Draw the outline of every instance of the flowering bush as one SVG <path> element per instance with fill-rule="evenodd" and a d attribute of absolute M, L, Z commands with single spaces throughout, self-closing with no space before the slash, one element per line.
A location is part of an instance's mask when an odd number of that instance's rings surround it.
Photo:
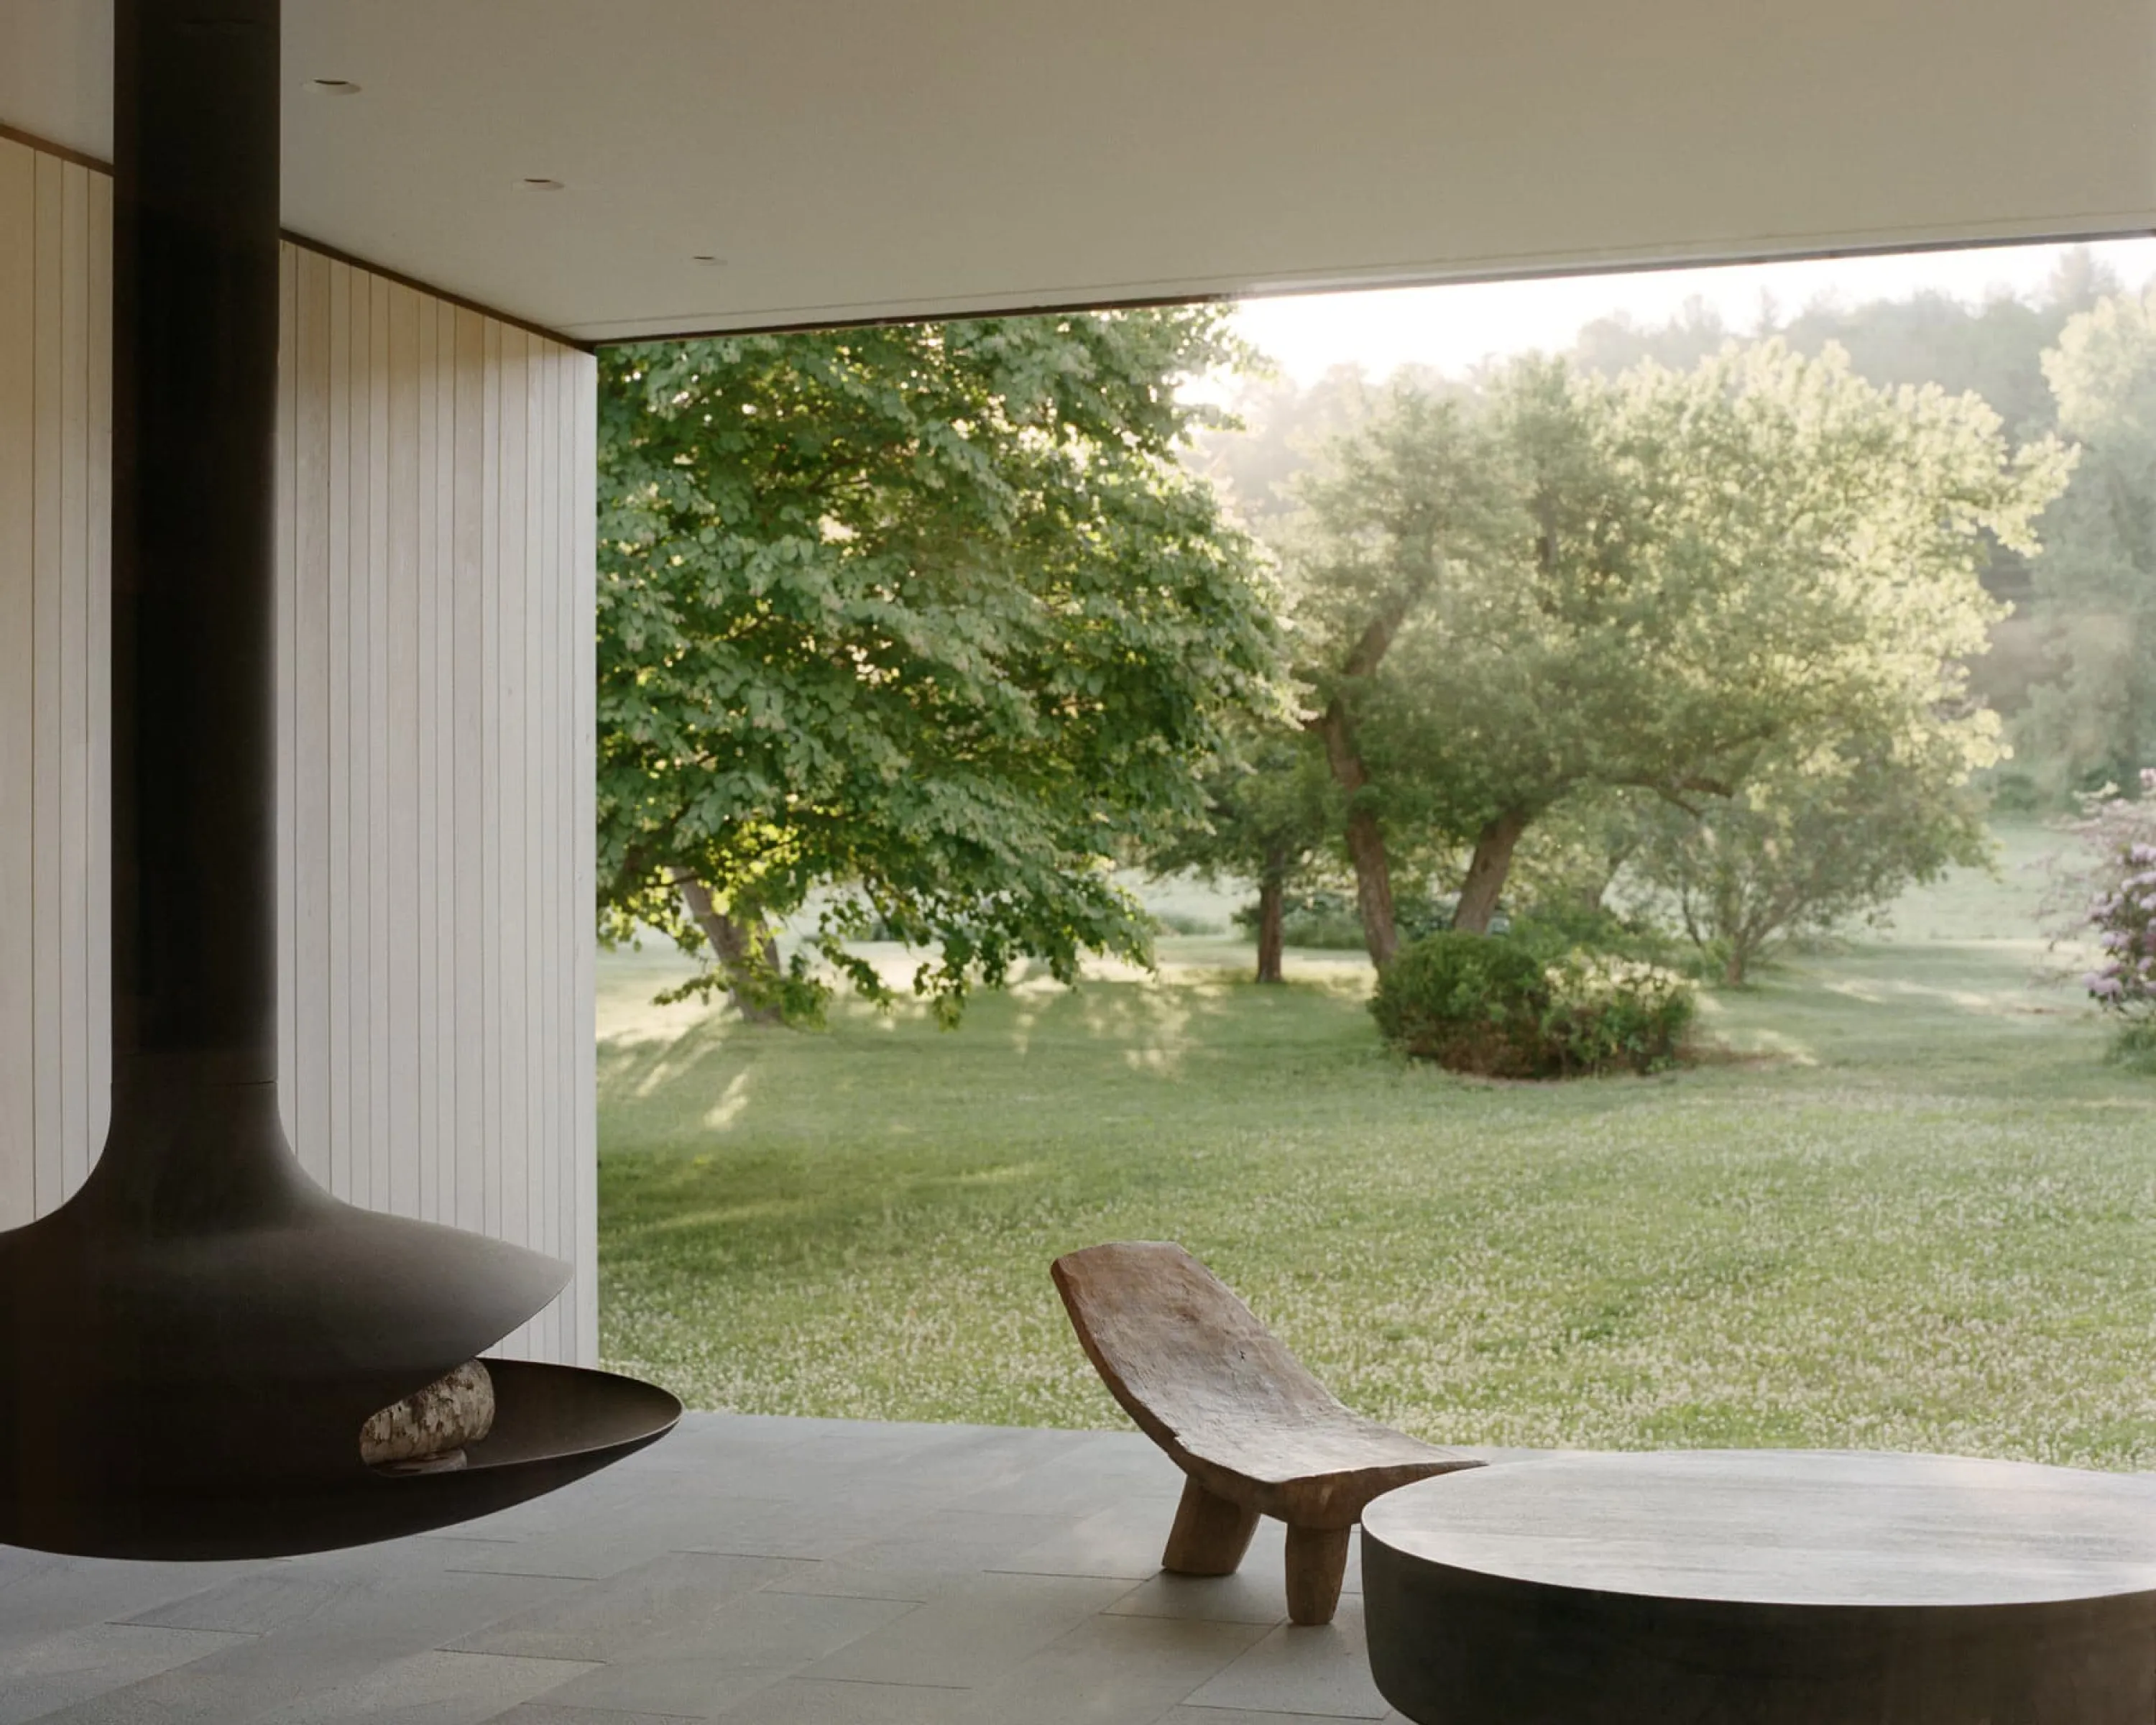
<path fill-rule="evenodd" d="M 1575 951 L 1549 968 L 1550 1003 L 1543 1016 L 1543 1041 L 1563 1073 L 1604 1071 L 1623 1068 L 1645 1074 L 1675 1063 L 1697 1013 L 1697 993 L 1691 983 L 1677 973 L 1651 963 L 1606 954 Z"/>
<path fill-rule="evenodd" d="M 2077 815 L 2051 824 L 2052 829 L 2070 837 L 2075 843 L 2046 858 L 2041 865 L 2046 879 L 2039 911 L 2053 952 L 2073 962 L 2046 973 L 2056 982 L 2083 980 L 2087 946 L 2092 937 L 2101 943 L 2107 908 L 2135 875 L 2146 872 L 2149 865 L 2134 860 L 2137 850 L 2156 846 L 2156 768 L 2139 774 L 2140 796 L 2129 798 L 2113 783 L 2094 792 L 2076 793 Z"/>
<path fill-rule="evenodd" d="M 2105 1008 L 2136 1017 L 2156 1014 L 2156 842 L 2136 839 L 2123 843 L 2118 850 L 2115 884 L 2092 899 L 2088 920 L 2102 955 L 2097 963 L 2082 978 L 2088 993 Z M 2156 773 L 2143 773 L 2144 788 L 2156 793 Z"/>

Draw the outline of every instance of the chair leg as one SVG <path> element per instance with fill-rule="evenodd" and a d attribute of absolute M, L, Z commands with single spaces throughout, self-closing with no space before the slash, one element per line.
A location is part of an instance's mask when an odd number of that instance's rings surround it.
<path fill-rule="evenodd" d="M 1342 1586 L 1351 1528 L 1311 1528 L 1290 1524 L 1286 1532 L 1286 1592 L 1291 1619 L 1296 1625 L 1319 1625 L 1332 1621 Z"/>
<path fill-rule="evenodd" d="M 1163 1558 L 1163 1568 L 1175 1574 L 1204 1576 L 1225 1575 L 1235 1571 L 1248 1548 L 1259 1518 L 1258 1511 L 1244 1507 L 1208 1490 L 1194 1476 L 1187 1478 Z"/>

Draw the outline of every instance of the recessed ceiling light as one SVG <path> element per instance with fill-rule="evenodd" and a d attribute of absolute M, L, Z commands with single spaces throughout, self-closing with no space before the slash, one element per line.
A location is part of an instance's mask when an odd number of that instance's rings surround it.
<path fill-rule="evenodd" d="M 714 254 L 694 254 L 690 260 L 701 265 L 713 267 L 723 267 L 727 260 L 723 257 Z"/>
<path fill-rule="evenodd" d="M 525 189 L 538 192 L 556 192 L 564 189 L 564 182 L 559 179 L 541 177 L 526 177 L 521 182 Z"/>
<path fill-rule="evenodd" d="M 318 78 L 310 80 L 309 88 L 316 94 L 332 95 L 352 95 L 360 92 L 362 86 L 354 80 L 332 78 Z"/>

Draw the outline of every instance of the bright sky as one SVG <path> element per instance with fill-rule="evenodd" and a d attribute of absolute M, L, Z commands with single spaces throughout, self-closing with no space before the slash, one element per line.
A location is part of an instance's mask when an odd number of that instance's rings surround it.
<path fill-rule="evenodd" d="M 1621 310 L 1643 326 L 1665 322 L 1695 295 L 1715 307 L 1732 331 L 1746 333 L 1758 325 L 1763 295 L 1770 295 L 1785 320 L 1825 296 L 1851 305 L 1935 290 L 1976 303 L 1997 292 L 2033 297 L 2067 247 L 2024 245 L 1893 255 L 1647 271 L 1595 276 L 1291 296 L 1245 301 L 1235 314 L 1240 331 L 1299 383 L 1308 384 L 1335 364 L 1358 362 L 1376 379 L 1410 361 L 1459 374 L 1485 359 L 1532 349 L 1568 348 L 1584 324 Z M 2100 242 L 2091 248 L 2128 286 L 2139 287 L 2156 274 L 2156 239 Z"/>

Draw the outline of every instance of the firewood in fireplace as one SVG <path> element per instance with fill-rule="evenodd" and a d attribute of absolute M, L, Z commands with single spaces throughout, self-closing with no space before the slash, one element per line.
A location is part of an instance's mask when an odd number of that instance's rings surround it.
<path fill-rule="evenodd" d="M 494 1422 L 495 1407 L 492 1381 L 484 1365 L 475 1359 L 457 1368 L 444 1377 L 372 1416 L 361 1429 L 360 1450 L 362 1461 L 399 1471 L 432 1471 L 465 1465 L 464 1445 L 485 1438 Z"/>

